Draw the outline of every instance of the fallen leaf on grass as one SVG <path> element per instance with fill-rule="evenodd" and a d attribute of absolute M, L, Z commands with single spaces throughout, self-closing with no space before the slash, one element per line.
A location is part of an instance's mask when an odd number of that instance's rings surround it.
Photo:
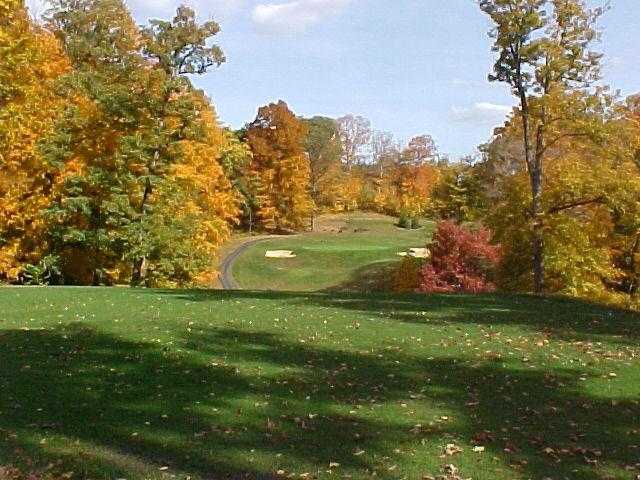
<path fill-rule="evenodd" d="M 454 444 L 447 444 L 445 448 L 445 455 L 450 456 L 460 453 L 464 450 L 458 446 Z"/>
<path fill-rule="evenodd" d="M 455 465 L 451 464 L 448 464 L 444 466 L 443 470 L 445 474 L 455 475 L 456 474 L 460 471 L 459 470 Z"/>

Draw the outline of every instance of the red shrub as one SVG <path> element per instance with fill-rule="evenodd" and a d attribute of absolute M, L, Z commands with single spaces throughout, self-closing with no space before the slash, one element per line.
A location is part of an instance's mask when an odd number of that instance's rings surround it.
<path fill-rule="evenodd" d="M 431 246 L 431 259 L 421 270 L 419 291 L 427 293 L 479 293 L 495 291 L 496 287 L 491 280 L 491 275 L 501 258 L 501 248 L 490 244 L 491 232 L 485 228 L 475 231 L 468 230 L 450 221 L 443 221 L 438 224 Z"/>

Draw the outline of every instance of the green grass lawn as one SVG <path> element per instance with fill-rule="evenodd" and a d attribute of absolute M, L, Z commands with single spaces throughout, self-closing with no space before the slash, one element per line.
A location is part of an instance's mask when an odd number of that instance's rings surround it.
<path fill-rule="evenodd" d="M 424 247 L 430 239 L 433 228 L 432 222 L 422 229 L 412 231 L 396 227 L 397 219 L 380 215 L 354 214 L 328 217 L 320 222 L 321 228 L 342 229 L 342 233 L 319 232 L 263 242 L 251 248 L 234 265 L 234 278 L 243 288 L 253 290 L 298 291 L 349 290 L 375 289 L 380 278 L 388 272 L 389 267 L 399 263 L 398 253 L 413 247 Z M 294 259 L 267 259 L 264 254 L 269 250 L 292 250 L 298 256 Z"/>
<path fill-rule="evenodd" d="M 0 288 L 0 463 L 27 464 L 30 460 L 80 479 L 264 479 L 285 478 L 420 479 L 440 475 L 445 465 L 454 464 L 462 477 L 477 480 L 575 480 L 634 479 L 640 472 L 640 317 L 575 301 L 491 296 L 391 297 L 365 294 L 154 291 L 122 289 Z"/>

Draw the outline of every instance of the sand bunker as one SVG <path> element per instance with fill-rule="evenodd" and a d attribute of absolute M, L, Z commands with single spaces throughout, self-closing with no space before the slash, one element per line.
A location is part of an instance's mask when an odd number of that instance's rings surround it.
<path fill-rule="evenodd" d="M 411 257 L 415 258 L 426 259 L 430 258 L 431 254 L 429 248 L 411 248 L 404 252 L 399 252 L 398 255 L 404 257 Z"/>
<path fill-rule="evenodd" d="M 275 250 L 277 251 L 267 251 L 265 255 L 266 258 L 279 259 L 297 258 L 293 251 Z"/>
<path fill-rule="evenodd" d="M 409 256 L 411 256 L 417 258 L 430 258 L 431 254 L 429 249 L 427 248 L 412 248 L 410 249 L 409 250 Z"/>

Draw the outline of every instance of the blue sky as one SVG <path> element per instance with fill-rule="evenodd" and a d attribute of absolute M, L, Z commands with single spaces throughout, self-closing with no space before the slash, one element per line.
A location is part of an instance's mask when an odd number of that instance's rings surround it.
<path fill-rule="evenodd" d="M 297 114 L 307 116 L 319 114 L 336 117 L 349 113 L 360 114 L 370 119 L 377 130 L 390 131 L 402 142 L 414 135 L 426 133 L 433 135 L 442 152 L 456 157 L 472 152 L 476 146 L 490 138 L 493 127 L 501 123 L 514 100 L 505 85 L 487 83 L 486 79 L 492 65 L 491 41 L 487 36 L 490 22 L 479 10 L 474 0 L 189 0 L 203 19 L 213 18 L 221 24 L 223 30 L 217 40 L 227 56 L 228 62 L 195 82 L 211 96 L 222 121 L 237 128 L 254 119 L 258 106 L 280 99 L 284 99 Z M 605 31 L 599 49 L 606 53 L 604 64 L 605 82 L 626 95 L 640 91 L 640 57 L 639 0 L 612 0 L 612 9 L 600 22 Z M 168 18 L 180 0 L 128 0 L 137 20 L 142 22 L 150 16 Z"/>

